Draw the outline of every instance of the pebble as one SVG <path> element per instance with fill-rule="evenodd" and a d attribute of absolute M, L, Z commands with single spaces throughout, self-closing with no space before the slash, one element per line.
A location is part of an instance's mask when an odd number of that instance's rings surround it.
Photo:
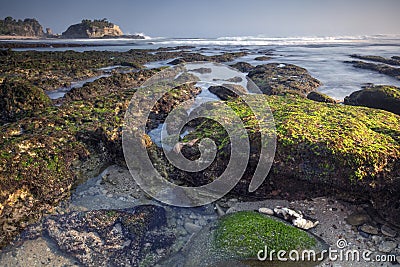
<path fill-rule="evenodd" d="M 274 211 L 272 209 L 264 207 L 261 208 L 260 207 L 258 211 L 261 213 L 269 215 L 274 215 Z"/>
<path fill-rule="evenodd" d="M 396 259 L 399 264 L 400 264 L 400 256 L 396 256 Z"/>
<path fill-rule="evenodd" d="M 108 199 L 109 198 L 112 198 L 113 196 L 113 194 L 107 194 Z"/>
<path fill-rule="evenodd" d="M 372 241 L 376 244 L 377 244 L 382 241 L 382 237 L 374 235 L 373 237 L 372 235 Z"/>
<path fill-rule="evenodd" d="M 218 215 L 218 216 L 222 216 L 226 214 L 225 213 L 222 209 L 218 204 L 215 204 L 215 208 Z"/>
<path fill-rule="evenodd" d="M 350 215 L 344 220 L 349 224 L 354 226 L 358 226 L 363 224 L 369 221 L 369 216 L 367 214 L 361 213 L 354 213 Z"/>
<path fill-rule="evenodd" d="M 195 233 L 202 229 L 202 227 L 192 223 L 188 222 L 187 221 L 184 225 L 185 230 L 189 233 Z"/>
<path fill-rule="evenodd" d="M 379 245 L 378 250 L 381 252 L 388 253 L 394 249 L 395 247 L 396 249 L 397 244 L 395 242 L 391 241 L 385 241 L 383 242 Z"/>
<path fill-rule="evenodd" d="M 379 233 L 377 228 L 370 225 L 365 224 L 367 225 L 362 225 L 360 228 L 361 231 L 365 233 L 373 235 L 377 235 Z"/>
<path fill-rule="evenodd" d="M 390 237 L 395 237 L 397 234 L 397 232 L 386 225 L 383 225 L 381 229 L 382 234 L 383 234 Z"/>

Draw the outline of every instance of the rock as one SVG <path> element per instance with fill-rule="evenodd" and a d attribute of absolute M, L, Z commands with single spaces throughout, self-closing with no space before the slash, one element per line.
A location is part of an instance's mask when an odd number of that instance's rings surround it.
<path fill-rule="evenodd" d="M 170 65 L 177 65 L 181 64 L 186 63 L 186 60 L 182 58 L 178 58 L 173 60 L 167 63 Z"/>
<path fill-rule="evenodd" d="M 155 74 L 157 72 L 154 70 L 139 70 L 141 71 L 130 73 L 114 73 L 108 77 L 104 77 L 100 78 L 95 81 L 86 83 L 81 87 L 73 88 L 64 95 L 64 101 L 68 101 L 87 100 L 92 99 L 96 97 L 110 94 L 118 91 L 118 92 L 140 86 L 143 82 Z"/>
<path fill-rule="evenodd" d="M 381 64 L 369 63 L 361 61 L 345 61 L 345 63 L 349 63 L 353 65 L 354 67 L 358 68 L 372 70 L 393 77 L 397 79 L 400 79 L 400 68 L 396 67 L 393 67 L 385 64 Z"/>
<path fill-rule="evenodd" d="M 191 72 L 196 72 L 201 74 L 205 74 L 213 72 L 212 71 L 212 69 L 210 68 L 199 68 L 191 70 Z"/>
<path fill-rule="evenodd" d="M 396 248 L 397 244 L 395 242 L 391 241 L 385 241 L 381 243 L 378 248 L 379 251 L 384 253 L 388 253 L 392 251 L 392 250 Z"/>
<path fill-rule="evenodd" d="M 383 225 L 381 228 L 381 230 L 382 234 L 383 234 L 390 237 L 396 237 L 397 233 L 397 232 L 388 226 L 387 225 Z"/>
<path fill-rule="evenodd" d="M 196 233 L 197 232 L 201 230 L 203 228 L 200 226 L 189 222 L 185 222 L 187 223 L 184 223 L 184 227 L 186 231 L 190 234 Z"/>
<path fill-rule="evenodd" d="M 299 228 L 307 230 L 312 228 L 318 225 L 319 221 L 309 218 L 311 219 L 304 218 L 304 216 L 302 212 L 283 207 L 277 207 L 272 211 L 278 216 L 286 220 L 287 221 L 292 222 L 293 225 Z"/>
<path fill-rule="evenodd" d="M 175 237 L 165 229 L 166 223 L 165 210 L 161 207 L 150 205 L 144 205 L 126 210 L 102 210 L 83 212 L 75 212 L 62 216 L 50 216 L 44 221 L 45 231 L 57 244 L 60 249 L 78 259 L 80 263 L 86 266 L 138 266 L 144 258 L 152 256 L 155 260 L 168 252 L 168 249 Z M 162 249 L 164 252 L 159 255 L 151 251 Z M 149 250 L 143 250 L 144 244 L 148 244 Z"/>
<path fill-rule="evenodd" d="M 263 207 L 258 209 L 259 212 L 264 214 L 271 215 L 271 216 L 274 215 L 274 211 L 272 209 Z"/>
<path fill-rule="evenodd" d="M 104 19 L 102 20 L 93 20 L 95 21 L 87 20 L 82 20 L 81 23 L 72 25 L 64 32 L 62 34 L 62 38 L 96 38 L 111 37 L 115 37 L 122 36 L 123 33 L 118 26 Z"/>
<path fill-rule="evenodd" d="M 394 56 L 391 58 L 390 59 L 379 56 L 367 55 L 351 55 L 352 58 L 354 58 L 371 61 L 379 62 L 391 65 L 395 65 L 400 66 L 400 61 L 399 57 Z"/>
<path fill-rule="evenodd" d="M 5 20 L 0 20 L 0 35 L 16 36 L 39 37 L 43 37 L 44 35 L 43 28 L 37 20 L 32 18 L 27 18 L 23 20 L 24 21 L 18 20 L 18 21 L 9 16 L 4 19 Z"/>
<path fill-rule="evenodd" d="M 362 225 L 359 229 L 365 233 L 373 235 L 378 235 L 378 233 L 379 233 L 377 228 L 373 226 L 366 224 Z"/>
<path fill-rule="evenodd" d="M 399 263 L 400 265 L 400 256 L 396 256 L 396 260 L 398 264 Z"/>
<path fill-rule="evenodd" d="M 350 96 L 345 97 L 344 102 L 345 105 L 349 105 L 362 106 L 386 110 L 394 113 L 400 116 L 400 88 L 392 86 L 373 86 L 357 91 L 353 92 Z"/>
<path fill-rule="evenodd" d="M 376 245 L 382 241 L 384 239 L 382 237 L 377 235 L 373 235 L 371 238 L 375 245 Z"/>
<path fill-rule="evenodd" d="M 287 200 L 271 199 L 267 199 L 269 200 L 259 201 L 243 202 L 239 202 L 234 205 L 227 210 L 227 214 L 236 212 L 241 211 L 250 211 L 259 210 L 260 208 L 269 207 L 284 206 L 288 206 L 289 202 Z"/>
<path fill-rule="evenodd" d="M 267 56 L 261 56 L 254 58 L 254 60 L 259 61 L 266 61 L 271 59 L 271 57 Z"/>
<path fill-rule="evenodd" d="M 179 261 L 181 266 L 247 266 L 250 258 L 259 266 L 261 262 L 257 261 L 258 254 L 262 259 L 264 250 L 267 246 L 268 251 L 275 250 L 275 251 L 282 250 L 289 251 L 293 249 L 299 251 L 306 249 L 314 249 L 318 253 L 322 250 L 328 248 L 327 244 L 320 239 L 309 233 L 300 229 L 294 227 L 276 218 L 253 211 L 243 211 L 226 215 L 211 223 L 193 236 L 182 251 L 180 258 L 173 258 L 161 263 L 160 266 L 173 266 Z M 246 264 L 242 263 L 246 260 Z"/>
<path fill-rule="evenodd" d="M 246 73 L 251 71 L 251 70 L 255 67 L 250 64 L 246 62 L 238 62 L 232 65 L 231 66 L 231 67 L 236 69 L 242 72 Z"/>
<path fill-rule="evenodd" d="M 210 92 L 216 95 L 222 100 L 227 100 L 230 98 L 236 98 L 241 95 L 246 94 L 246 89 L 239 85 L 235 85 L 225 84 L 221 86 L 211 86 L 208 88 Z"/>
<path fill-rule="evenodd" d="M 264 94 L 271 95 L 277 95 L 294 94 L 302 96 L 306 96 L 310 92 L 314 90 L 322 84 L 319 81 L 311 76 L 306 69 L 290 64 L 286 64 L 283 66 L 277 63 L 269 63 L 271 64 L 258 65 L 249 72 L 248 76 L 261 90 Z"/>
<path fill-rule="evenodd" d="M 32 116 L 39 113 L 47 107 L 52 105 L 51 101 L 42 89 L 27 82 L 22 79 L 16 78 L 6 78 L 0 85 L 0 120 L 7 121 L 15 121 L 24 117 L 28 116 Z"/>
<path fill-rule="evenodd" d="M 349 215 L 345 220 L 347 223 L 353 226 L 359 226 L 369 221 L 370 221 L 370 217 L 367 214 L 363 213 L 354 213 L 350 215 Z"/>
<path fill-rule="evenodd" d="M 314 92 L 310 92 L 307 96 L 308 99 L 319 102 L 330 103 L 336 103 L 336 101 L 332 98 L 326 95 L 319 92 L 313 91 Z"/>
<path fill-rule="evenodd" d="M 216 203 L 215 205 L 215 209 L 218 215 L 218 216 L 222 216 L 226 214 L 225 213 L 221 207 Z"/>

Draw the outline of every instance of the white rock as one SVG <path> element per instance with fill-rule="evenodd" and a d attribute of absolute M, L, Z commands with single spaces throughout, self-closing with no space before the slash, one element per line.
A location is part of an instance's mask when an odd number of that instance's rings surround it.
<path fill-rule="evenodd" d="M 306 230 L 313 228 L 319 224 L 319 221 L 314 221 L 314 222 L 310 220 L 305 219 L 301 217 L 299 218 L 297 218 L 292 221 L 293 225 L 299 228 Z"/>
<path fill-rule="evenodd" d="M 260 207 L 258 211 L 261 213 L 269 215 L 274 215 L 274 211 L 272 209 L 264 207 L 261 208 Z"/>

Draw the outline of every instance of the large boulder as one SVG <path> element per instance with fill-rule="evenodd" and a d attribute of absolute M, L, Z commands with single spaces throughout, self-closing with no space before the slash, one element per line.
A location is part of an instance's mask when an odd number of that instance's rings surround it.
<path fill-rule="evenodd" d="M 274 95 L 297 94 L 305 97 L 309 92 L 313 91 L 321 85 L 319 81 L 311 76 L 306 69 L 291 64 L 287 64 L 269 63 L 271 64 L 258 65 L 249 72 L 248 76 L 261 90 L 265 94 L 270 95 Z"/>
<path fill-rule="evenodd" d="M 400 153 L 399 134 L 400 116 L 383 111 L 360 107 L 321 103 L 294 96 L 268 96 L 265 100 L 259 99 L 251 108 L 266 117 L 260 117 L 261 122 L 270 119 L 265 111 L 271 108 L 274 118 L 277 138 L 276 151 L 271 170 L 264 184 L 254 193 L 248 193 L 248 187 L 258 163 L 261 134 L 268 135 L 271 129 L 260 126 L 244 103 L 239 99 L 231 99 L 226 102 L 243 121 L 248 132 L 250 141 L 250 159 L 242 179 L 231 193 L 236 195 L 269 198 L 276 198 L 276 191 L 283 198 L 300 198 L 324 195 L 330 195 L 350 201 L 371 202 L 381 216 L 400 226 L 399 216 L 400 198 L 398 193 L 400 189 Z M 184 142 L 190 143 L 194 139 L 197 145 L 203 138 L 210 138 L 214 140 L 218 149 L 214 162 L 206 170 L 195 173 L 186 173 L 170 166 L 167 161 L 163 160 L 169 178 L 191 186 L 198 186 L 212 182 L 223 173 L 230 159 L 231 147 L 230 139 L 223 127 L 217 122 L 205 121 L 196 125 L 194 131 L 185 137 Z M 199 158 L 199 153 L 192 149 L 187 156 L 193 160 Z M 224 116 L 224 123 L 234 122 L 233 117 Z M 212 103 L 204 107 L 211 112 L 217 103 Z M 186 145 L 181 149 L 185 153 Z"/>
<path fill-rule="evenodd" d="M 18 78 L 6 78 L 0 86 L 0 116 L 1 116 L 0 120 L 5 121 L 14 121 L 26 116 L 34 115 L 40 113 L 44 109 L 52 104 L 50 99 L 41 88 L 35 86 L 28 82 Z"/>
<path fill-rule="evenodd" d="M 350 96 L 346 96 L 344 100 L 344 104 L 349 105 L 362 106 L 379 109 L 386 110 L 394 113 L 400 115 L 400 88 L 392 86 L 374 86 L 353 92 Z"/>

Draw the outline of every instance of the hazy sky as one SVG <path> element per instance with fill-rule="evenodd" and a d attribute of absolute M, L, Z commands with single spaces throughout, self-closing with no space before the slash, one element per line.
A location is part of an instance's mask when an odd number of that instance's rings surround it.
<path fill-rule="evenodd" d="M 0 0 L 0 19 L 9 16 L 20 19 L 28 17 L 37 18 L 44 28 L 49 27 L 56 33 L 60 33 L 66 30 L 68 26 L 79 22 L 84 18 L 106 18 L 120 26 L 125 33 L 143 32 L 151 36 L 178 37 L 205 37 L 257 35 L 262 34 L 270 37 L 303 36 L 361 35 L 370 34 L 400 34 L 400 0 L 394 0 L 246 0 L 203 0 L 199 1 L 181 0 L 144 0 L 140 1 L 130 0 L 66 0 L 62 1 L 54 0 Z"/>

